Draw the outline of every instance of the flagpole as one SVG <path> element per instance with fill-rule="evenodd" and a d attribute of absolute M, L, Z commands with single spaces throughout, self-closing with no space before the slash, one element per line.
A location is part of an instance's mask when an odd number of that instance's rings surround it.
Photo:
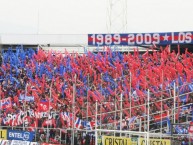
<path fill-rule="evenodd" d="M 145 120 L 144 118 L 145 122 L 144 125 L 146 128 L 147 133 L 148 131 L 148 120 L 149 116 L 148 112 L 149 108 L 146 107 L 148 107 L 147 104 L 148 106 L 149 95 L 149 89 L 147 93 L 148 97 L 147 95 L 148 98 L 146 99 L 145 100 Z M 147 88 L 147 71 L 145 76 L 146 84 L 146 90 Z M 148 139 L 148 136 L 147 137 Z M 148 142 L 147 143 L 148 145 Z"/>
<path fill-rule="evenodd" d="M 130 96 L 129 94 L 130 102 L 130 120 L 131 118 L 131 109 L 132 105 L 131 107 L 132 103 L 132 101 L 131 103 L 132 99 L 131 96 L 132 98 L 131 93 L 131 75 L 132 75 L 130 70 Z"/>
<path fill-rule="evenodd" d="M 1 112 L 2 108 L 2 104 L 1 97 L 1 92 L 2 86 L 1 84 L 0 95 L 0 118 L 1 116 L 2 110 Z M 1 130 L 1 126 L 0 124 L 0 128 Z"/>
<path fill-rule="evenodd" d="M 25 87 L 24 101 L 23 110 L 24 108 L 24 115 L 25 117 L 26 110 L 25 105 L 26 107 L 26 98 L 27 92 L 28 82 Z M 24 122 L 25 124 L 24 120 L 24 116 L 23 118 L 23 130 L 25 129 L 25 125 Z"/>
<path fill-rule="evenodd" d="M 102 129 L 102 103 L 104 102 L 101 102 L 100 107 L 100 129 Z M 102 95 L 102 76 L 103 74 L 101 72 L 101 97 Z M 101 132 L 100 130 L 100 134 L 101 136 Z"/>
<path fill-rule="evenodd" d="M 178 99 L 179 98 L 179 93 L 180 93 L 180 86 L 179 86 L 179 83 L 177 83 L 175 86 L 176 86 L 176 89 L 175 89 L 175 104 L 177 104 L 177 110 L 179 110 L 180 109 L 180 105 Z M 177 118 L 177 122 L 175 121 L 175 123 L 179 123 L 179 119 Z M 177 98 L 177 102 L 176 102 L 176 98 Z M 175 109 L 176 109 L 176 105 L 175 105 Z M 179 111 L 177 111 L 177 114 Z M 178 97 L 178 98 L 177 98 Z M 179 115 L 179 114 L 178 114 Z M 176 117 L 175 118 L 176 118 Z"/>
<path fill-rule="evenodd" d="M 122 128 L 122 98 L 123 96 L 121 92 L 121 94 L 120 107 L 120 137 L 122 136 L 122 132 L 121 134 Z"/>
<path fill-rule="evenodd" d="M 102 129 L 102 104 L 100 104 L 100 129 Z M 101 136 L 101 132 L 100 130 L 100 134 Z M 101 103 L 102 103 L 102 102 L 101 101 Z"/>
<path fill-rule="evenodd" d="M 150 117 L 149 114 L 150 116 L 149 110 L 150 112 L 150 108 L 149 107 L 150 107 L 149 103 L 150 99 L 150 92 L 148 88 L 148 114 L 147 123 L 148 123 L 147 130 L 147 145 L 149 144 L 149 127 Z"/>
<path fill-rule="evenodd" d="M 163 69 L 162 72 L 162 84 L 161 97 L 161 133 L 160 140 L 162 137 L 162 127 L 163 127 L 162 122 L 163 118 L 162 120 L 163 111 L 162 113 L 163 110 L 163 106 L 162 108 L 163 102 L 162 103 L 163 95 L 163 77 L 164 79 L 163 74 Z"/>
<path fill-rule="evenodd" d="M 147 118 L 148 114 L 147 107 L 147 100 L 145 98 L 145 109 L 144 122 L 144 131 L 147 131 Z"/>
<path fill-rule="evenodd" d="M 73 112 L 72 113 L 73 117 L 72 118 L 72 138 L 71 145 L 74 145 L 74 138 L 75 134 L 74 136 L 75 130 L 74 126 L 75 118 L 75 100 L 76 86 L 76 73 L 75 76 L 75 82 L 73 84 L 73 97 L 72 108 Z"/>
<path fill-rule="evenodd" d="M 96 112 L 95 117 L 95 145 L 97 145 L 98 134 L 97 131 L 97 119 L 98 105 L 98 101 L 96 99 L 96 107 L 95 105 L 96 109 L 95 107 Z"/>
<path fill-rule="evenodd" d="M 116 101 L 116 97 L 117 89 L 115 87 L 115 91 L 114 102 L 115 108 L 114 121 L 114 128 L 116 131 L 116 116 L 117 108 Z M 115 81 L 117 84 L 117 72 L 115 78 L 116 76 Z M 114 135 L 115 137 L 115 133 L 114 131 Z"/>
<path fill-rule="evenodd" d="M 51 81 L 50 90 L 50 96 L 48 102 L 49 100 L 48 104 L 49 102 L 49 108 L 48 119 L 47 122 L 49 120 L 50 110 L 50 103 L 52 95 L 52 90 L 51 92 L 52 87 L 52 83 Z M 47 125 L 47 135 L 46 140 L 47 144 L 49 140 L 49 136 L 48 131 L 49 133 L 48 122 Z"/>
<path fill-rule="evenodd" d="M 175 113 L 176 107 L 175 103 L 176 105 L 176 85 L 174 81 L 174 101 L 173 99 L 174 103 L 174 112 L 173 110 L 174 119 L 173 123 L 175 124 L 176 123 L 175 119 L 176 121 Z M 179 88 L 178 87 L 178 89 L 179 89 Z"/>
<path fill-rule="evenodd" d="M 141 132 L 142 125 L 141 116 L 140 118 L 139 131 Z"/>
<path fill-rule="evenodd" d="M 116 96 L 114 102 L 115 107 L 114 120 L 114 128 L 116 131 L 116 114 L 117 110 L 116 101 Z M 114 131 L 114 135 L 115 137 L 115 133 Z"/>
<path fill-rule="evenodd" d="M 167 118 L 168 116 L 167 123 L 167 131 L 168 133 L 170 131 L 169 120 L 170 122 L 169 118 L 170 120 L 169 115 L 169 111 L 167 111 Z"/>
<path fill-rule="evenodd" d="M 88 102 L 89 104 L 88 97 L 88 89 L 90 89 L 89 86 L 89 74 L 88 76 L 88 80 L 87 78 L 88 84 L 87 95 L 87 99 L 86 106 L 87 104 L 86 115 L 86 123 L 88 120 L 88 111 L 89 107 Z M 86 135 L 87 133 L 87 126 L 86 128 Z"/>

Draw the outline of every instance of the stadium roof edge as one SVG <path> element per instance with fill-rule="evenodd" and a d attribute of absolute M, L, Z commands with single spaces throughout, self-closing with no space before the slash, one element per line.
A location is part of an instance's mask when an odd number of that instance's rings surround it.
<path fill-rule="evenodd" d="M 41 34 L 42 35 L 38 34 L 0 34 L 0 45 L 21 45 L 19 44 L 28 45 L 40 45 L 38 44 L 45 45 L 50 45 L 48 44 L 55 45 L 72 46 L 86 46 L 87 44 L 87 36 L 86 34 L 80 35 L 81 34 L 76 35 L 72 34 L 61 35 L 57 35 Z"/>
<path fill-rule="evenodd" d="M 78 46 L 80 47 L 67 46 L 63 46 L 59 47 L 53 46 L 48 47 L 44 46 L 40 46 L 43 50 L 47 50 L 45 51 L 52 49 L 50 50 L 54 50 L 64 52 L 65 50 L 65 49 L 70 53 L 76 52 L 81 53 L 85 53 L 85 47 L 88 51 L 95 52 L 100 52 L 104 51 L 104 47 L 95 47 L 97 46 L 93 47 L 87 46 L 88 47 Z M 133 52 L 134 50 L 134 48 L 137 48 L 134 46 L 120 46 L 116 48 L 116 51 L 125 52 Z M 147 49 L 142 47 L 137 47 L 139 51 L 142 52 L 148 51 L 147 50 Z"/>
<path fill-rule="evenodd" d="M 63 51 L 65 47 L 69 52 L 77 51 L 77 48 L 79 53 L 83 53 L 85 47 L 89 49 L 87 50 L 93 51 L 97 51 L 96 48 L 96 46 L 89 46 L 88 43 L 88 35 L 86 34 L 76 34 L 78 35 L 72 34 L 61 35 L 53 34 L 0 34 L 0 45 L 3 46 L 14 46 L 21 45 L 21 44 L 25 46 L 33 46 L 35 47 L 40 46 L 45 50 L 52 49 L 62 51 Z M 119 46 L 119 51 L 133 51 L 133 48 L 139 48 L 140 51 L 146 51 L 146 49 L 142 47 L 134 46 Z M 98 47 L 99 50 L 102 51 L 104 47 Z M 74 50 L 73 48 L 74 46 Z"/>

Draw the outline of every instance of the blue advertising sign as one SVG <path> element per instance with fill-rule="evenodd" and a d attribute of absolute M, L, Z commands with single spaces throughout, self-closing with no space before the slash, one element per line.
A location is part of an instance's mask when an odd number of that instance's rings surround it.
<path fill-rule="evenodd" d="M 34 96 L 30 96 L 20 95 L 19 98 L 19 100 L 23 101 L 22 100 L 29 102 L 34 102 Z"/>
<path fill-rule="evenodd" d="M 180 44 L 193 44 L 193 32 L 167 32 L 165 33 L 137 33 L 119 34 L 88 34 L 88 45 L 100 46 L 111 45 L 122 45 L 129 46 L 148 45 L 157 44 L 161 45 Z"/>
<path fill-rule="evenodd" d="M 10 140 L 17 140 L 28 141 L 32 141 L 34 137 L 35 132 L 22 131 L 12 130 L 8 130 L 7 133 L 7 139 Z"/>

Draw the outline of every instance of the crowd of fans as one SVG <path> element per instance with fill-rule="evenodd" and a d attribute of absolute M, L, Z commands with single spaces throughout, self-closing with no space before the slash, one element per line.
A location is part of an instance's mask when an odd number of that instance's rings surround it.
<path fill-rule="evenodd" d="M 78 124 L 80 129 L 85 127 L 85 122 L 90 122 L 90 127 L 94 127 L 95 106 L 96 100 L 98 104 L 98 121 L 102 124 L 114 123 L 120 121 L 120 110 L 115 113 L 106 113 L 121 109 L 120 102 L 122 102 L 123 114 L 123 121 L 127 122 L 122 129 L 133 130 L 140 127 L 132 124 L 138 118 L 147 121 L 147 102 L 148 88 L 150 91 L 150 104 L 151 124 L 157 124 L 150 126 L 152 130 L 159 127 L 159 123 L 165 119 L 172 120 L 175 114 L 176 120 L 183 122 L 183 114 L 191 114 L 192 110 L 193 94 L 181 95 L 193 91 L 193 85 L 191 84 L 193 79 L 193 54 L 187 51 L 183 54 L 172 52 L 167 47 L 162 50 L 158 51 L 145 52 L 141 55 L 137 49 L 132 53 L 121 53 L 111 48 L 107 47 L 101 52 L 94 53 L 87 51 L 83 54 L 74 53 L 70 54 L 66 51 L 63 53 L 52 51 L 44 51 L 40 49 L 36 51 L 32 49 L 23 50 L 22 46 L 17 48 L 14 51 L 10 49 L 2 52 L 2 64 L 0 68 L 0 82 L 1 112 L 1 119 L 0 121 L 2 126 L 16 127 L 29 127 L 28 130 L 35 131 L 34 127 L 68 128 L 72 127 L 73 122 L 80 118 L 82 125 Z M 175 104 L 177 109 L 175 113 L 172 117 L 172 109 Z M 57 132 L 55 130 L 51 138 L 55 139 Z M 176 103 L 174 104 L 173 97 L 175 93 L 176 97 Z M 143 123 L 142 130 L 146 129 L 145 123 Z M 73 100 L 75 97 L 75 108 L 73 108 Z M 46 131 L 39 129 L 40 134 Z M 72 119 L 75 112 L 75 120 Z M 124 99 L 120 101 L 120 96 Z M 176 86 L 176 92 L 173 91 Z M 184 107 L 177 107 L 182 105 Z"/>

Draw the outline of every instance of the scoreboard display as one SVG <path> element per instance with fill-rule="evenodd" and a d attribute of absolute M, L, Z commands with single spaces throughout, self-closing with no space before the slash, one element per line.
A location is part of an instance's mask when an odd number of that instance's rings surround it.
<path fill-rule="evenodd" d="M 193 44 L 193 32 L 189 31 L 191 32 L 175 32 L 157 33 L 131 33 L 125 34 L 127 33 L 121 34 L 88 34 L 88 45 L 98 46 L 113 45 L 123 45 L 127 46 L 144 45 L 148 45 L 157 44 L 161 45 L 180 44 Z"/>

